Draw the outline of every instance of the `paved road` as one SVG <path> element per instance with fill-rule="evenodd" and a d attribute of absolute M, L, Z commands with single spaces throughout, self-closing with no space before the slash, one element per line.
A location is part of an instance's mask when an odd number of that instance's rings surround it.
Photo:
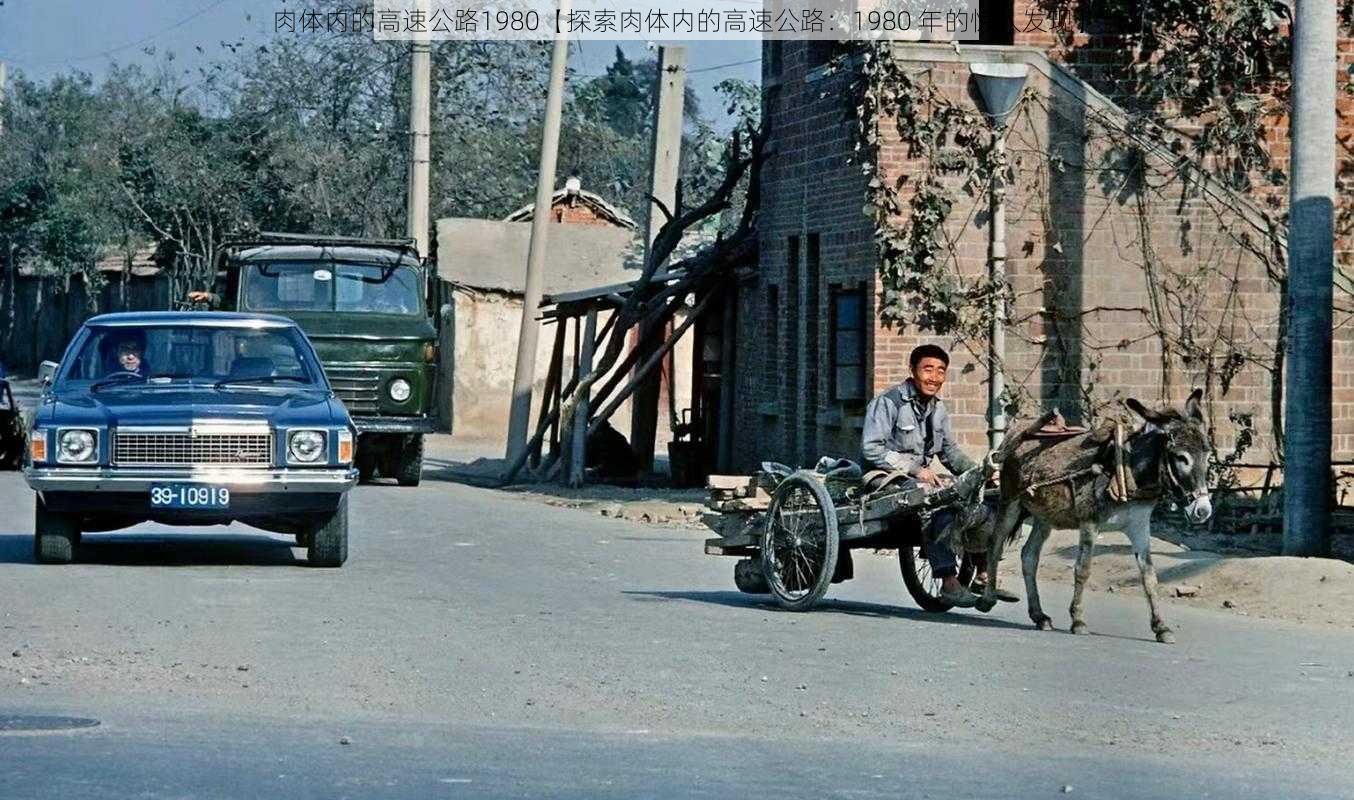
<path fill-rule="evenodd" d="M 1033 798 L 1072 797 L 1354 797 L 1354 634 L 1171 607 L 1180 645 L 1152 642 L 1141 597 L 1095 595 L 1087 606 L 1094 637 L 1032 631 L 1017 606 L 993 614 L 923 615 L 906 600 L 892 559 L 858 558 L 856 581 L 834 589 L 831 603 L 810 614 L 785 614 L 731 588 L 732 561 L 701 556 L 699 532 L 642 526 L 456 484 L 429 482 L 417 490 L 365 486 L 354 495 L 352 558 L 342 571 L 307 570 L 286 539 L 240 528 L 187 532 L 148 526 L 131 532 L 89 535 L 81 564 L 48 568 L 31 562 L 32 499 L 17 474 L 0 472 L 0 726 L 5 714 L 98 718 L 100 726 L 70 733 L 0 734 L 3 797 L 496 797 L 865 796 Z M 1066 591 L 1051 586 L 1049 608 L 1066 608 Z"/>

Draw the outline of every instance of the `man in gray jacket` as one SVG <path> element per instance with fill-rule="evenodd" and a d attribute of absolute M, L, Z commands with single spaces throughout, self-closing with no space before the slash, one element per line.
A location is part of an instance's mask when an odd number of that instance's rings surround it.
<path fill-rule="evenodd" d="M 913 349 L 909 358 L 911 377 L 874 398 L 867 407 L 862 438 L 862 456 L 868 468 L 904 473 L 917 484 L 926 487 L 941 487 L 946 480 L 930 468 L 935 457 L 955 476 L 978 465 L 962 451 L 954 437 L 948 414 L 938 395 L 945 382 L 949 361 L 948 353 L 938 345 L 926 344 Z M 979 597 L 958 581 L 957 556 L 947 547 L 935 541 L 935 533 L 943 529 L 953 515 L 943 511 L 933 515 L 931 529 L 927 534 L 926 554 L 935 576 L 942 579 L 941 598 L 956 607 L 973 607 Z"/>

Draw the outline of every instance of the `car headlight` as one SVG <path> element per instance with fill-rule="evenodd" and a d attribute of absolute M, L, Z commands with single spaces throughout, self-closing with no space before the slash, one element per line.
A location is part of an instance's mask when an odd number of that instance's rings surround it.
<path fill-rule="evenodd" d="M 325 453 L 325 435 L 323 431 L 309 430 L 298 430 L 290 433 L 288 439 L 288 460 L 297 463 L 314 463 L 322 460 Z"/>
<path fill-rule="evenodd" d="M 58 438 L 58 462 L 63 463 L 93 463 L 97 458 L 97 437 L 94 431 L 81 429 L 69 429 L 60 431 Z"/>
<path fill-rule="evenodd" d="M 30 458 L 33 463 L 42 463 L 48 461 L 48 444 L 47 431 L 40 429 L 35 429 L 30 434 Z"/>
<path fill-rule="evenodd" d="M 349 430 L 338 431 L 337 459 L 340 464 L 349 464 L 353 462 L 354 448 L 354 434 Z"/>
<path fill-rule="evenodd" d="M 388 391 L 390 398 L 397 402 L 405 402 L 411 396 L 412 388 L 410 384 L 407 380 L 400 378 L 396 378 L 389 384 Z"/>

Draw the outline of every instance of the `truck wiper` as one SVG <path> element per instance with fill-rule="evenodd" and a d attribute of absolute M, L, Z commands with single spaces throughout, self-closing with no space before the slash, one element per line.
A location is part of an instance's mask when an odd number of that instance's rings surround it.
<path fill-rule="evenodd" d="M 256 376 L 233 378 L 226 378 L 219 381 L 215 384 L 215 388 L 220 389 L 228 385 L 249 384 L 271 384 L 280 381 L 288 381 L 306 384 L 312 383 L 309 379 L 301 376 L 287 375 L 266 376 L 261 375 Z"/>

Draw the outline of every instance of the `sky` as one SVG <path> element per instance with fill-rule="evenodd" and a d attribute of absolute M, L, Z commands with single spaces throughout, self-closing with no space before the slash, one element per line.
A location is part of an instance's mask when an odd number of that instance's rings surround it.
<path fill-rule="evenodd" d="M 98 78 L 114 63 L 162 63 L 168 53 L 173 53 L 175 67 L 196 76 L 196 68 L 226 54 L 219 42 L 263 43 L 273 36 L 274 12 L 317 7 L 317 0 L 0 0 L 0 58 L 10 70 L 41 81 L 63 72 L 84 71 Z M 710 116 L 723 111 L 713 100 L 713 86 L 725 78 L 760 79 L 760 45 L 754 41 L 686 41 L 689 79 Z M 615 42 L 591 41 L 575 43 L 569 62 L 575 76 L 601 75 L 613 57 Z M 645 42 L 620 42 L 628 57 L 645 57 Z M 153 55 L 143 51 L 154 47 Z"/>

